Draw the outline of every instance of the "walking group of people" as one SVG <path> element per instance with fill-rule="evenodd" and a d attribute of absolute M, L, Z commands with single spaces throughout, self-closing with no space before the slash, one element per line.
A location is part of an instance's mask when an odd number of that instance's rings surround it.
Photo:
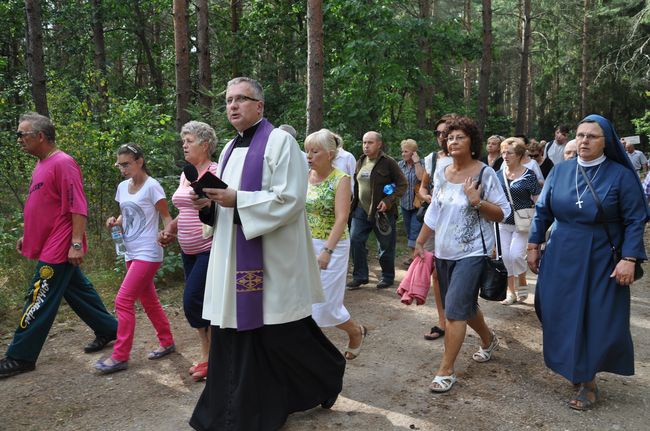
<path fill-rule="evenodd" d="M 116 166 L 124 177 L 115 194 L 120 213 L 107 219 L 106 226 L 123 232 L 127 273 L 115 299 L 115 320 L 79 267 L 86 251 L 85 226 L 87 211 L 80 170 L 75 161 L 56 147 L 54 127 L 48 118 L 31 112 L 20 117 L 17 138 L 24 151 L 38 158 L 25 207 L 25 230 L 16 247 L 24 256 L 38 260 L 19 325 L 0 367 L 2 378 L 33 370 L 62 298 L 96 333 L 84 351 L 95 353 L 114 341 L 112 354 L 97 361 L 94 368 L 105 374 L 127 369 L 134 335 L 135 303 L 139 300 L 157 332 L 158 344 L 147 356 L 159 360 L 177 349 L 153 282 L 166 246 L 178 240 L 185 272 L 184 311 L 189 325 L 197 331 L 201 355 L 188 371 L 194 380 L 208 379 L 189 423 L 196 430 L 272 430 L 280 428 L 291 413 L 317 407 L 332 408 L 341 390 L 346 362 L 358 358 L 369 329 L 352 318 L 344 304 L 345 291 L 358 289 L 369 282 L 366 242 L 371 231 L 376 235 L 381 273 L 376 288 L 389 288 L 395 281 L 396 222 L 400 208 L 412 257 L 405 265 L 429 252 L 436 256 L 431 278 L 439 320 L 424 337 L 431 340 L 444 338 L 444 352 L 429 388 L 434 394 L 451 390 L 457 380 L 454 366 L 469 325 L 480 337 L 480 346 L 471 359 L 482 364 L 491 360 L 499 342 L 495 329 L 488 326 L 478 301 L 486 254 L 490 256 L 499 241 L 509 278 L 506 305 L 526 299 L 526 267 L 539 274 L 534 303 L 544 332 L 544 358 L 547 366 L 578 386 L 569 407 L 588 410 L 600 397 L 595 374 L 603 371 L 633 375 L 633 351 L 629 327 L 630 289 L 638 264 L 646 258 L 642 235 L 650 213 L 639 179 L 609 120 L 596 115 L 587 116 L 577 127 L 575 157 L 564 160 L 569 128 L 558 127 L 554 141 L 544 145 L 518 137 L 489 137 L 486 157 L 482 159 L 482 137 L 474 120 L 450 113 L 434 125 L 439 148 L 420 160 L 416 141 L 408 139 L 401 142 L 402 160 L 398 163 L 384 152 L 382 135 L 372 130 L 363 135 L 363 155 L 353 164 L 339 136 L 325 128 L 306 137 L 303 154 L 291 134 L 272 125 L 264 116 L 264 92 L 258 81 L 242 77 L 231 80 L 226 87 L 226 114 L 238 134 L 224 146 L 216 163 L 211 159 L 218 140 L 212 127 L 193 120 L 180 130 L 186 165 L 171 201 L 180 213 L 172 219 L 162 186 L 149 175 L 143 149 L 132 142 L 118 147 Z M 349 336 L 343 355 L 321 331 L 321 327 L 337 327 Z M 214 187 L 201 186 L 207 177 L 215 177 Z M 346 284 L 349 257 L 352 261 L 352 279 Z"/>

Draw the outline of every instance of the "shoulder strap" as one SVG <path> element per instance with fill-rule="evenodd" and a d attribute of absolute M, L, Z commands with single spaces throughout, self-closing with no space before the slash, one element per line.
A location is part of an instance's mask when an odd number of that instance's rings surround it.
<path fill-rule="evenodd" d="M 500 235 L 498 227 L 496 221 L 493 225 L 495 231 L 496 245 L 496 257 L 499 258 L 503 255 L 501 253 L 502 247 L 501 249 Z M 484 254 L 489 255 L 487 250 L 481 223 L 480 218 L 481 218 L 479 210 L 477 208 L 476 212 L 479 219 L 479 226 L 481 237 Z M 477 186 L 481 184 L 484 170 L 489 166 L 484 165 L 479 173 L 478 182 Z"/>
<path fill-rule="evenodd" d="M 578 164 L 578 168 L 579 168 L 584 179 L 593 197 L 598 209 L 596 221 L 600 220 L 603 226 L 609 241 L 612 252 L 616 254 L 616 249 L 610 232 L 607 223 L 604 219 L 604 210 L 602 206 L 601 201 L 592 186 L 592 184 L 583 167 Z"/>
<path fill-rule="evenodd" d="M 510 187 L 508 183 L 508 178 L 507 180 L 506 174 L 504 169 L 502 169 L 502 174 L 504 181 L 505 186 L 508 196 L 508 197 L 512 206 L 514 211 L 514 203 L 511 194 Z"/>

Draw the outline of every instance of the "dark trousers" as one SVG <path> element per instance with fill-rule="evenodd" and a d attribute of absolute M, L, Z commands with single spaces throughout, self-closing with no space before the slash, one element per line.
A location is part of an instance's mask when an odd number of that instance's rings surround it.
<path fill-rule="evenodd" d="M 183 298 L 184 313 L 191 327 L 196 328 L 206 328 L 210 326 L 210 322 L 202 318 L 202 314 L 206 279 L 210 254 L 210 250 L 196 255 L 181 253 L 184 268 L 185 280 L 185 286 Z"/>
<path fill-rule="evenodd" d="M 55 318 L 62 299 L 66 301 L 77 315 L 93 330 L 96 336 L 114 337 L 117 330 L 117 321 L 107 310 L 91 282 L 85 276 L 79 267 L 68 263 L 58 264 L 50 264 L 40 261 L 36 265 L 35 274 L 26 293 L 26 301 L 20 321 L 6 355 L 12 358 L 32 362 L 36 362 Z"/>
<path fill-rule="evenodd" d="M 396 221 L 394 216 L 387 213 L 388 220 L 392 228 L 388 235 L 382 235 L 378 230 L 375 223 L 367 220 L 367 213 L 361 207 L 357 207 L 352 214 L 352 218 L 350 238 L 351 246 L 351 253 L 353 264 L 353 279 L 358 280 L 367 280 L 369 275 L 367 259 L 368 251 L 366 245 L 367 240 L 371 231 L 373 231 L 377 240 L 379 256 L 379 261 L 381 268 L 381 279 L 389 282 L 393 282 L 395 277 L 395 268 L 394 264 L 395 256 L 396 232 L 395 233 Z"/>

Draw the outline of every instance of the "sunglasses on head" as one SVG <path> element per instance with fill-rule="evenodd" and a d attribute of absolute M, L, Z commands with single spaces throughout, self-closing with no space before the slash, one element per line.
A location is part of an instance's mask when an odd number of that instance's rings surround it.
<path fill-rule="evenodd" d="M 121 146 L 121 149 L 127 149 L 137 155 L 138 154 L 140 153 L 137 148 L 133 147 L 134 146 L 127 144 L 125 144 Z"/>

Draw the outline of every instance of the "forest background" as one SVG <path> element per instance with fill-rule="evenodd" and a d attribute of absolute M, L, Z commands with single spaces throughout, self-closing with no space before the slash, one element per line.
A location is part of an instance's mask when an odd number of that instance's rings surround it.
<path fill-rule="evenodd" d="M 296 127 L 300 143 L 309 132 L 326 127 L 342 135 L 346 148 L 358 156 L 361 151 L 361 135 L 368 130 L 382 131 L 390 154 L 399 157 L 399 141 L 413 137 L 426 154 L 434 148 L 433 124 L 442 114 L 453 112 L 476 118 L 486 136 L 521 134 L 540 139 L 552 139 L 554 126 L 563 122 L 572 126 L 587 113 L 598 113 L 613 120 L 620 135 L 650 135 L 650 4 L 643 0 L 296 0 L 3 0 L 0 4 L 0 276 L 0 329 L 14 325 L 32 268 L 13 248 L 22 231 L 22 209 L 35 159 L 21 152 L 14 137 L 19 114 L 31 109 L 50 116 L 56 125 L 58 146 L 76 158 L 82 169 L 89 203 L 88 233 L 91 250 L 84 267 L 106 298 L 114 297 L 124 266 L 117 260 L 102 222 L 117 211 L 113 196 L 120 177 L 114 166 L 116 147 L 130 141 L 144 147 L 148 165 L 170 197 L 176 187 L 183 162 L 178 129 L 189 119 L 203 120 L 215 127 L 221 147 L 235 134 L 225 116 L 224 92 L 227 81 L 236 76 L 249 76 L 261 81 L 266 93 L 265 115 L 276 125 L 287 123 Z M 158 277 L 162 285 L 183 278 L 177 247 L 168 251 Z"/>

